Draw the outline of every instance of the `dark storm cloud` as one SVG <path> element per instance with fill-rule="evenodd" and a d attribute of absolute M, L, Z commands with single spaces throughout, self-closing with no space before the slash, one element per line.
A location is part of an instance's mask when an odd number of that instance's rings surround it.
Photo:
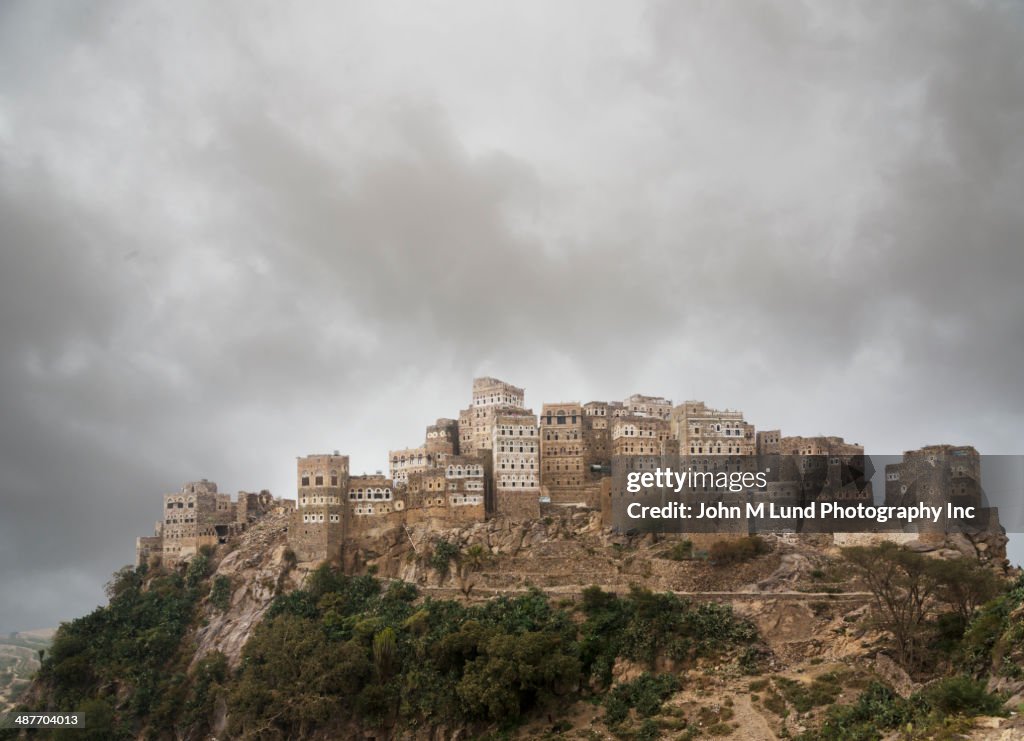
<path fill-rule="evenodd" d="M 105 576 L 132 557 L 132 537 L 150 530 L 157 495 L 189 479 L 207 475 L 227 490 L 269 488 L 288 495 L 294 454 L 343 447 L 359 469 L 382 467 L 387 448 L 413 444 L 434 416 L 456 414 L 474 373 L 494 373 L 526 386 L 531 405 L 559 398 L 614 398 L 638 391 L 744 408 L 751 422 L 796 434 L 839 433 L 886 453 L 939 441 L 974 443 L 986 453 L 1020 453 L 1023 398 L 1017 379 L 1024 360 L 1023 218 L 1024 26 L 1019 8 L 995 2 L 937 6 L 656 2 L 509 6 L 326 4 L 289 11 L 276 6 L 109 3 L 88 13 L 34 2 L 0 8 L 0 503 L 4 593 L 25 596 L 0 602 L 0 629 L 25 629 L 77 615 L 100 600 Z"/>

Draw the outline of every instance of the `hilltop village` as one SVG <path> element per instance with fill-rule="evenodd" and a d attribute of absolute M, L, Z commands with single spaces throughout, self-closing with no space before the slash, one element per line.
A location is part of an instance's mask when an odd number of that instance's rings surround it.
<path fill-rule="evenodd" d="M 454 418 L 440 418 L 427 427 L 422 445 L 389 451 L 389 473 L 353 474 L 348 457 L 338 452 L 308 455 L 296 459 L 296 498 L 275 498 L 268 492 L 239 492 L 234 500 L 205 478 L 162 497 L 163 515 L 152 536 L 137 538 L 137 563 L 158 559 L 169 567 L 192 557 L 202 546 L 226 543 L 270 511 L 289 516 L 287 541 L 299 561 L 316 562 L 340 557 L 349 541 L 376 530 L 423 524 L 442 530 L 500 517 L 523 522 L 567 507 L 600 511 L 603 525 L 619 530 L 631 528 L 624 507 L 637 498 L 625 490 L 629 472 L 693 467 L 706 471 L 770 471 L 766 486 L 725 495 L 736 501 L 756 497 L 775 502 L 835 501 L 872 503 L 873 493 L 863 447 L 834 436 L 784 436 L 779 429 L 757 431 L 738 410 L 714 409 L 697 400 L 675 405 L 667 398 L 635 394 L 621 401 L 543 403 L 539 416 L 525 406 L 525 390 L 493 377 L 473 379 L 471 403 Z M 885 467 L 885 504 L 946 501 L 977 506 L 981 514 L 975 528 L 992 532 L 999 530 L 996 510 L 981 509 L 980 458 L 975 448 L 939 445 L 905 453 L 902 462 Z M 709 536 L 744 535 L 781 526 L 744 518 L 703 525 Z M 877 537 L 906 542 L 929 535 L 895 523 Z M 837 544 L 860 542 L 866 535 L 852 526 L 851 532 L 833 534 Z M 648 491 L 643 496 L 656 502 L 663 492 Z M 686 496 L 699 497 L 709 492 L 692 490 Z M 932 537 L 945 538 L 940 524 Z M 793 521 L 791 530 L 802 531 L 801 522 Z"/>

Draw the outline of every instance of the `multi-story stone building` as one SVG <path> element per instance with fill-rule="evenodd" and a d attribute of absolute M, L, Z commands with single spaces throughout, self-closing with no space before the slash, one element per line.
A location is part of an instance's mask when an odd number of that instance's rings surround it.
<path fill-rule="evenodd" d="M 583 437 L 584 417 L 581 405 L 577 402 L 543 404 L 540 419 L 541 486 L 547 492 L 557 492 L 567 490 L 579 490 L 586 482 L 586 472 Z"/>
<path fill-rule="evenodd" d="M 539 516 L 540 478 L 540 452 L 537 420 L 531 411 L 522 409 L 507 409 L 493 416 L 492 444 L 495 491 L 494 509 L 496 513 L 517 518 Z"/>
<path fill-rule="evenodd" d="M 982 507 L 981 474 L 981 460 L 978 451 L 972 446 L 932 445 L 916 450 L 904 452 L 902 462 L 885 466 L 885 494 L 886 506 L 904 506 L 916 504 L 940 505 L 944 507 L 947 502 L 955 506 Z"/>
<path fill-rule="evenodd" d="M 652 417 L 669 421 L 673 408 L 672 401 L 662 397 L 649 396 L 638 394 L 633 394 L 621 403 L 622 416 Z"/>
<path fill-rule="evenodd" d="M 405 508 L 405 500 L 395 497 L 394 482 L 379 471 L 374 474 L 366 474 L 350 477 L 348 487 L 347 500 L 354 516 L 359 517 L 364 517 L 376 515 L 387 515 Z"/>
<path fill-rule="evenodd" d="M 246 526 L 274 506 L 274 499 L 266 491 L 258 493 L 239 492 L 237 502 L 232 502 L 228 494 L 218 493 L 217 483 L 203 479 L 199 481 L 186 483 L 177 493 L 163 495 L 163 519 L 156 523 L 154 536 L 136 538 L 136 563 L 141 564 L 157 559 L 165 566 L 172 567 L 196 554 L 204 546 L 216 546 L 244 530 Z"/>
<path fill-rule="evenodd" d="M 288 532 L 289 545 L 301 561 L 320 561 L 340 557 L 341 548 L 349 527 L 350 511 L 347 501 L 347 494 L 349 487 L 349 457 L 336 451 L 332 454 L 311 455 L 297 458 L 297 507 L 292 514 Z"/>
<path fill-rule="evenodd" d="M 468 455 L 490 448 L 493 440 L 496 415 L 511 410 L 524 410 L 524 390 L 495 378 L 485 377 L 473 379 L 472 400 L 471 406 L 460 412 L 458 427 L 458 453 Z"/>
<path fill-rule="evenodd" d="M 435 468 L 443 468 L 449 459 L 456 454 L 458 439 L 458 423 L 454 420 L 442 418 L 437 420 L 435 424 L 427 427 L 424 444 L 418 447 L 389 451 L 389 463 L 391 479 L 397 487 L 407 485 L 409 474 Z"/>
<path fill-rule="evenodd" d="M 687 401 L 673 409 L 670 416 L 672 433 L 679 441 L 679 450 L 682 455 L 755 455 L 755 427 L 744 420 L 742 412 L 737 410 L 718 410 L 710 408 L 702 401 Z"/>
<path fill-rule="evenodd" d="M 389 451 L 389 464 L 391 478 L 396 486 L 407 485 L 409 474 L 426 470 L 435 466 L 432 454 L 428 453 L 425 445 L 417 448 L 407 448 Z"/>
<path fill-rule="evenodd" d="M 777 455 L 780 451 L 780 442 L 782 437 L 780 429 L 757 431 L 755 435 L 755 449 L 757 455 Z"/>
<path fill-rule="evenodd" d="M 446 457 L 459 454 L 458 443 L 458 424 L 457 420 L 445 418 L 438 418 L 434 424 L 427 427 L 424 446 L 428 454 L 433 454 L 436 460 L 445 461 Z"/>
<path fill-rule="evenodd" d="M 611 461 L 611 432 L 609 428 L 609 405 L 605 402 L 593 401 L 583 405 L 584 420 L 583 435 L 585 462 L 586 468 L 591 481 L 595 481 L 607 476 Z"/>
<path fill-rule="evenodd" d="M 410 474 L 406 492 L 406 520 L 410 522 L 433 521 L 442 527 L 471 522 L 482 521 L 486 518 L 492 493 L 491 488 L 491 458 L 484 454 L 472 456 L 455 456 L 449 459 L 445 467 Z"/>
<path fill-rule="evenodd" d="M 668 445 L 672 438 L 669 421 L 659 417 L 637 416 L 614 417 L 610 423 L 611 457 L 620 456 L 655 456 L 670 452 L 677 452 L 678 445 Z"/>
<path fill-rule="evenodd" d="M 769 482 L 762 497 L 778 506 L 792 505 L 804 506 L 812 502 L 836 501 L 846 505 L 873 504 L 873 491 L 863 446 L 846 442 L 843 438 L 835 436 L 783 436 L 779 430 L 766 430 L 756 434 L 757 466 L 769 473 Z M 810 531 L 814 526 L 798 519 L 788 524 L 777 520 L 757 522 L 755 527 L 766 529 L 791 529 L 795 531 Z M 864 523 L 845 519 L 829 526 L 830 531 L 847 529 L 856 530 L 864 527 Z"/>
<path fill-rule="evenodd" d="M 410 515 L 416 511 L 418 519 L 421 510 L 430 510 L 430 516 L 442 517 L 447 509 L 447 492 L 446 473 L 445 469 L 433 469 L 424 471 L 410 473 L 406 491 L 407 509 Z"/>
<path fill-rule="evenodd" d="M 453 522 L 483 521 L 486 517 L 489 483 L 491 468 L 490 462 L 484 454 L 474 456 L 458 456 L 451 459 L 445 469 L 446 501 L 449 520 Z"/>

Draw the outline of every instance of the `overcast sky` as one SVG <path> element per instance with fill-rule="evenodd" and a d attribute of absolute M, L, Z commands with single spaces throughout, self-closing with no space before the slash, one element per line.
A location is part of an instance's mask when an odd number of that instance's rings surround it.
<path fill-rule="evenodd" d="M 355 471 L 385 469 L 387 449 L 418 444 L 425 425 L 466 405 L 473 375 L 494 374 L 526 388 L 528 402 L 616 399 L 638 392 L 743 409 L 752 424 L 790 434 L 838 434 L 883 454 L 940 442 L 975 444 L 983 453 L 1023 453 L 1024 390 L 1024 9 L 1016 3 L 670 2 L 149 3 L 4 2 L 0 13 L 0 631 L 52 626 L 97 606 L 110 573 L 134 558 L 134 536 L 151 533 L 163 493 L 205 476 L 227 491 L 267 489 L 293 497 L 295 455 L 338 449 L 351 455 Z"/>

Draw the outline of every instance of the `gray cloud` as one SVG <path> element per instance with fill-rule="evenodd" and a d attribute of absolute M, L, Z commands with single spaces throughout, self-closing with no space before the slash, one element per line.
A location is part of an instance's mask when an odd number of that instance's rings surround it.
<path fill-rule="evenodd" d="M 985 453 L 1020 453 L 1024 397 L 1016 381 L 1024 360 L 1023 203 L 1024 27 L 1018 6 L 993 2 L 922 7 L 787 3 L 593 4 L 409 5 L 174 5 L 111 2 L 82 13 L 57 4 L 7 3 L 0 11 L 0 527 L 5 594 L 23 594 L 0 605 L 0 629 L 25 629 L 74 617 L 101 600 L 104 578 L 132 557 L 134 535 L 149 532 L 160 492 L 205 475 L 229 490 L 268 488 L 287 495 L 293 455 L 342 448 L 364 469 L 383 468 L 387 448 L 417 442 L 425 424 L 464 405 L 473 374 L 497 374 L 526 386 L 529 400 L 620 398 L 635 390 L 743 408 L 754 424 L 805 434 L 838 433 L 885 453 L 939 441 L 975 443 Z"/>

